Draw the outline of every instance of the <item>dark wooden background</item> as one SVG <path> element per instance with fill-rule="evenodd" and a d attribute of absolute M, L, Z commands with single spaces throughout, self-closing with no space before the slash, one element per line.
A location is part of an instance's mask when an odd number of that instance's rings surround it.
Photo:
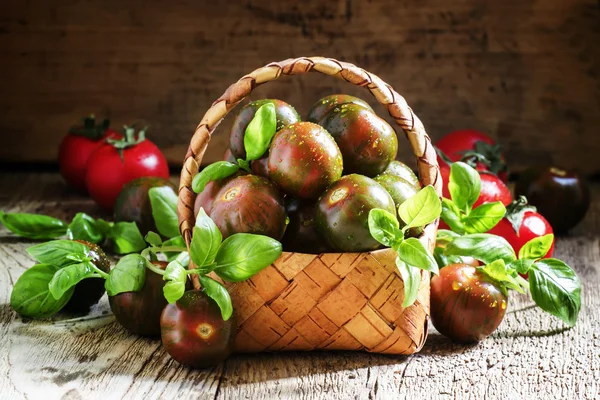
<path fill-rule="evenodd" d="M 111 117 L 116 126 L 140 119 L 152 125 L 150 135 L 175 166 L 182 160 L 190 136 L 208 106 L 236 79 L 267 62 L 297 56 L 324 55 L 352 62 L 380 76 L 406 97 L 434 139 L 456 128 L 474 128 L 490 133 L 506 147 L 508 160 L 516 171 L 530 163 L 554 163 L 592 173 L 600 173 L 600 9 L 597 0 L 513 0 L 491 1 L 469 0 L 372 0 L 302 1 L 100 0 L 3 0 L 0 4 L 0 161 L 22 163 L 53 162 L 62 136 L 74 121 L 90 112 Z M 321 96 L 335 92 L 364 93 L 329 77 L 315 75 L 281 81 L 256 90 L 255 97 L 276 97 L 288 101 L 303 113 Z M 227 120 L 213 142 L 212 160 L 223 152 L 231 119 Z M 399 152 L 402 159 L 410 155 L 406 144 Z"/>

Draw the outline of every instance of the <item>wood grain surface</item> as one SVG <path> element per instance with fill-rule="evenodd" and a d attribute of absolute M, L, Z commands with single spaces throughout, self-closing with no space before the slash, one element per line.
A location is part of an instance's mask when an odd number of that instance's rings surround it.
<path fill-rule="evenodd" d="M 62 135 L 78 118 L 91 112 L 112 117 L 115 127 L 138 120 L 151 125 L 150 136 L 162 147 L 173 166 L 181 163 L 191 136 L 202 115 L 227 86 L 259 66 L 291 57 L 321 55 L 355 63 L 387 80 L 408 101 L 434 139 L 456 128 L 474 128 L 490 133 L 506 147 L 509 164 L 517 171 L 529 163 L 555 163 L 593 173 L 600 172 L 600 137 L 597 130 L 600 123 L 600 8 L 597 0 L 511 0 L 488 2 L 473 0 L 409 0 L 265 1 L 257 0 L 235 1 L 143 0 L 35 1 L 4 0 L 0 6 L 0 129 L 0 160 L 14 162 L 54 162 Z M 351 86 L 318 75 L 279 82 L 256 91 L 252 98 L 277 97 L 294 104 L 303 115 L 319 97 L 336 92 L 364 94 Z M 210 161 L 218 158 L 227 144 L 230 117 L 215 136 Z M 409 159 L 410 151 L 407 145 L 399 150 L 400 159 Z"/>
<path fill-rule="evenodd" d="M 194 371 L 180 366 L 169 358 L 158 342 L 127 334 L 113 319 L 105 296 L 89 316 L 62 315 L 50 321 L 22 321 L 8 305 L 13 282 L 33 263 L 24 250 L 32 243 L 13 237 L 0 227 L 0 376 L 0 398 L 15 399 L 171 399 L 275 399 L 279 398 L 308 399 L 388 399 L 392 398 L 429 399 L 597 399 L 600 392 L 600 219 L 600 186 L 593 187 L 593 204 L 586 218 L 569 236 L 557 239 L 556 255 L 577 270 L 583 285 L 583 304 L 579 321 L 575 328 L 567 331 L 561 322 L 537 309 L 525 296 L 512 295 L 505 320 L 492 337 L 475 346 L 456 345 L 433 331 L 421 352 L 412 356 L 390 356 L 356 352 L 264 353 L 256 355 L 234 355 L 221 366 L 208 370 Z M 39 212 L 69 219 L 78 210 L 98 215 L 98 209 L 87 199 L 70 191 L 56 174 L 1 174 L 0 179 L 0 210 Z"/>

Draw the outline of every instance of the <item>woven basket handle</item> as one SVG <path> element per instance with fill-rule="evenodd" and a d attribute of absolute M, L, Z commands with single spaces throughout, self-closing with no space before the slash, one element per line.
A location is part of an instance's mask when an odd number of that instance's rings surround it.
<path fill-rule="evenodd" d="M 378 77 L 352 64 L 321 57 L 309 57 L 292 59 L 271 63 L 248 74 L 230 86 L 225 92 L 207 111 L 195 131 L 186 155 L 181 175 L 178 204 L 180 231 L 187 245 L 189 246 L 193 228 L 195 224 L 194 205 L 196 195 L 191 188 L 193 177 L 197 174 L 212 133 L 227 114 L 259 85 L 277 79 L 282 75 L 300 75 L 311 71 L 315 71 L 342 79 L 355 85 L 364 87 L 372 93 L 380 104 L 384 106 L 392 117 L 405 133 L 416 158 L 420 181 L 424 185 L 433 185 L 440 198 L 442 193 L 442 180 L 435 151 L 422 123 L 405 101 L 393 88 Z M 424 238 L 427 238 L 428 248 L 433 248 L 437 228 L 437 224 L 431 224 L 425 231 Z"/>

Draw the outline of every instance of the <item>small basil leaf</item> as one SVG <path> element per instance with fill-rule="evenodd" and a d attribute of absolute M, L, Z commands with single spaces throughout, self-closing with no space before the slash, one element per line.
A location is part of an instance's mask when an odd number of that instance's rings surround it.
<path fill-rule="evenodd" d="M 530 259 L 534 260 L 542 258 L 546 255 L 551 248 L 554 241 L 554 234 L 548 234 L 543 236 L 534 238 L 529 241 L 523 245 L 519 251 L 519 259 Z"/>
<path fill-rule="evenodd" d="M 214 261 L 222 241 L 222 234 L 214 222 L 205 212 L 203 208 L 200 208 L 196 221 L 190 246 L 190 256 L 195 265 L 200 268 L 212 263 Z"/>
<path fill-rule="evenodd" d="M 403 239 L 403 234 L 399 227 L 399 223 L 395 216 L 383 209 L 376 208 L 370 210 L 368 218 L 368 224 L 371 236 L 384 246 L 391 247 L 395 244 Z"/>
<path fill-rule="evenodd" d="M 62 221 L 55 218 L 43 215 L 23 213 L 5 213 L 0 210 L 0 222 L 10 231 L 16 235 L 31 239 L 40 240 L 48 240 L 57 238 L 65 235 L 67 231 L 67 225 Z"/>
<path fill-rule="evenodd" d="M 226 161 L 218 161 L 207 166 L 195 176 L 192 182 L 192 189 L 197 193 L 201 193 L 209 182 L 225 178 L 231 176 L 239 170 L 240 166 L 237 164 Z"/>
<path fill-rule="evenodd" d="M 48 286 L 51 294 L 58 301 L 66 292 L 84 279 L 88 278 L 96 272 L 91 262 L 88 261 L 69 265 L 58 270 L 54 275 Z"/>
<path fill-rule="evenodd" d="M 205 293 L 217 303 L 220 308 L 223 320 L 225 321 L 229 320 L 233 312 L 233 307 L 231 299 L 229 294 L 226 288 L 218 282 L 214 280 L 207 276 L 199 275 L 199 279 Z"/>
<path fill-rule="evenodd" d="M 46 318 L 51 316 L 61 310 L 71 298 L 74 290 L 74 288 L 69 289 L 64 295 L 57 300 L 51 294 L 49 290 L 49 284 L 52 279 L 59 268 L 55 266 L 47 264 L 38 264 L 33 266 L 24 272 L 15 283 L 11 294 L 10 303 L 13 308 L 19 315 L 29 318 Z"/>
<path fill-rule="evenodd" d="M 503 204 L 499 202 L 487 203 L 483 204 L 474 209 L 461 219 L 467 233 L 485 233 L 494 227 L 504 217 L 506 210 Z"/>
<path fill-rule="evenodd" d="M 105 282 L 105 288 L 109 296 L 114 296 L 120 293 L 140 291 L 144 286 L 146 275 L 146 264 L 147 260 L 139 254 L 129 254 L 119 260 L 115 267 L 111 269 L 108 277 Z"/>
<path fill-rule="evenodd" d="M 455 204 L 452 200 L 445 198 L 442 199 L 442 204 L 441 219 L 455 232 L 461 234 L 465 234 L 465 227 L 462 222 L 462 218 L 463 214 Z"/>
<path fill-rule="evenodd" d="M 453 240 L 461 235 L 453 231 L 444 229 L 439 229 L 437 232 L 436 240 L 436 244 L 439 245 L 445 245 Z"/>
<path fill-rule="evenodd" d="M 489 264 L 498 259 L 503 260 L 506 264 L 510 264 L 516 260 L 516 256 L 513 249 L 509 243 L 503 238 L 495 235 L 482 233 L 483 234 L 472 234 L 459 237 L 448 243 L 443 254 L 448 255 L 469 256 L 481 261 L 485 264 Z"/>
<path fill-rule="evenodd" d="M 563 262 L 557 259 L 550 258 L 537 261 L 532 266 L 528 273 L 531 294 L 532 298 L 537 305 L 545 311 L 561 319 L 570 326 L 575 326 L 581 306 L 581 284 L 579 279 L 573 270 Z"/>
<path fill-rule="evenodd" d="M 49 242 L 39 244 L 28 248 L 27 251 L 34 259 L 41 263 L 54 265 L 58 267 L 72 263 L 66 256 L 73 255 L 79 255 L 85 258 L 90 250 L 87 246 L 81 243 L 69 240 L 54 240 Z"/>
<path fill-rule="evenodd" d="M 135 222 L 117 222 L 112 227 L 109 235 L 113 242 L 114 252 L 118 254 L 126 254 L 139 252 L 145 248 L 146 248 L 146 243 Z"/>
<path fill-rule="evenodd" d="M 163 293 L 166 299 L 170 304 L 174 303 L 182 297 L 185 292 L 185 289 L 187 277 L 187 270 L 176 260 L 169 263 L 166 268 L 163 278 L 166 282 L 163 288 Z"/>
<path fill-rule="evenodd" d="M 190 262 L 189 252 L 185 251 L 174 255 L 175 253 L 168 254 L 167 258 L 169 262 L 174 260 L 178 261 L 181 265 L 187 268 Z"/>
<path fill-rule="evenodd" d="M 416 300 L 421 279 L 420 273 L 419 269 L 408 265 L 402 261 L 398 257 L 396 260 L 396 265 L 401 276 L 403 281 L 404 287 L 404 299 L 402 305 L 405 308 L 411 306 Z"/>
<path fill-rule="evenodd" d="M 424 226 L 430 223 L 440 216 L 441 210 L 441 202 L 434 189 L 431 185 L 428 185 L 412 196 L 399 206 L 398 211 L 399 216 L 406 224 L 403 230 L 413 227 L 419 227 Z"/>
<path fill-rule="evenodd" d="M 499 259 L 494 261 L 489 264 L 478 268 L 483 272 L 494 280 L 499 283 L 499 287 L 506 296 L 507 294 L 506 288 L 514 289 L 520 293 L 524 293 L 517 280 L 508 273 L 505 263 L 502 259 Z"/>
<path fill-rule="evenodd" d="M 100 245 L 105 239 L 105 235 L 101 228 L 95 219 L 84 213 L 77 213 L 71 222 L 68 227 L 67 237 L 72 240 L 82 240 Z"/>
<path fill-rule="evenodd" d="M 258 108 L 253 118 L 250 122 L 245 131 L 244 140 L 244 145 L 246 152 L 246 161 L 256 160 L 262 157 L 269 147 L 272 139 L 276 132 L 277 121 L 275 107 L 273 103 L 267 103 Z"/>
<path fill-rule="evenodd" d="M 221 278 L 231 282 L 239 282 L 247 279 L 251 277 L 274 262 L 282 254 L 282 245 L 278 241 L 266 236 L 243 233 L 237 233 L 224 240 L 219 249 L 215 259 L 217 266 L 214 271 Z"/>
<path fill-rule="evenodd" d="M 479 197 L 481 186 L 481 180 L 479 174 L 475 169 L 463 162 L 456 162 L 452 164 L 451 169 L 448 186 L 452 201 L 456 204 L 457 207 L 463 211 L 467 212 Z"/>
<path fill-rule="evenodd" d="M 511 263 L 510 267 L 514 268 L 518 273 L 523 274 L 527 274 L 529 270 L 535 261 L 534 259 L 518 259 Z"/>
<path fill-rule="evenodd" d="M 448 256 L 444 254 L 444 247 L 436 247 L 434 250 L 434 257 L 438 265 L 439 269 L 452 264 L 459 263 L 465 263 L 461 256 Z"/>
<path fill-rule="evenodd" d="M 398 258 L 405 263 L 410 266 L 425 270 L 433 273 L 437 275 L 439 274 L 439 268 L 433 256 L 417 238 L 408 238 L 401 243 L 398 250 Z"/>
<path fill-rule="evenodd" d="M 152 231 L 149 231 L 145 237 L 146 238 L 144 238 L 146 242 L 153 246 L 161 246 L 163 242 L 162 239 L 159 234 L 156 233 Z"/>
<path fill-rule="evenodd" d="M 160 234 L 166 237 L 173 237 L 179 235 L 179 222 L 177 214 L 177 196 L 173 189 L 167 186 L 161 187 L 153 187 L 148 192 L 151 204 L 153 218 L 156 226 Z"/>

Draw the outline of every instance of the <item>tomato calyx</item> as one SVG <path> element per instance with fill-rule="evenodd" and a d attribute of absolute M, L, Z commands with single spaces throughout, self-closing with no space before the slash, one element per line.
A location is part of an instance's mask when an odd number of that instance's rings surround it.
<path fill-rule="evenodd" d="M 460 160 L 468 163 L 474 167 L 478 162 L 484 164 L 489 171 L 497 175 L 500 173 L 508 171 L 507 166 L 502 156 L 502 146 L 498 144 L 492 144 L 481 141 L 476 141 L 473 150 L 468 150 L 460 152 L 463 156 Z"/>
<path fill-rule="evenodd" d="M 123 150 L 132 147 L 134 147 L 139 144 L 146 140 L 145 134 L 148 127 L 145 127 L 136 133 L 135 127 L 124 126 L 124 136 L 118 139 L 110 138 L 106 139 L 106 142 L 115 148 L 119 153 L 121 160 L 124 161 Z"/>
<path fill-rule="evenodd" d="M 105 118 L 100 123 L 96 124 L 96 119 L 94 114 L 82 118 L 83 126 L 74 126 L 70 128 L 69 133 L 74 135 L 83 136 L 93 140 L 100 140 L 104 136 L 110 125 L 110 120 Z"/>
<path fill-rule="evenodd" d="M 534 212 L 538 212 L 535 206 L 529 204 L 525 196 L 519 196 L 519 198 L 514 200 L 513 202 L 506 207 L 506 213 L 505 217 L 511 224 L 515 232 L 518 233 L 522 225 L 525 213 L 529 211 Z"/>

